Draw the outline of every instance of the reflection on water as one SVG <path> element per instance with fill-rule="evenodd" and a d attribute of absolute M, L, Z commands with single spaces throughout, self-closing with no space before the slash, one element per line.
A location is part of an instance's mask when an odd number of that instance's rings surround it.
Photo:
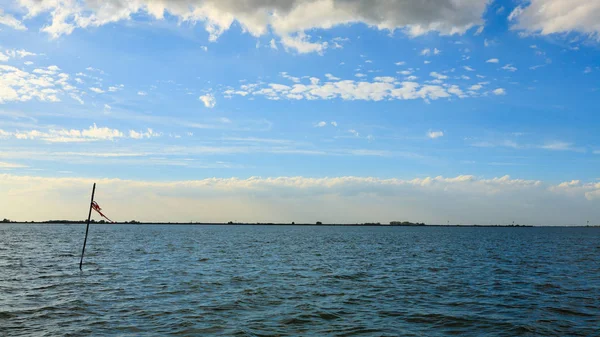
<path fill-rule="evenodd" d="M 0 336 L 48 335 L 215 335 L 260 336 L 292 335 L 345 336 L 440 336 L 449 334 L 511 336 L 527 335 L 588 336 L 596 334 L 600 317 L 600 228 L 469 228 L 221 226 L 123 226 L 91 225 L 83 272 L 77 269 L 85 225 L 0 225 Z"/>

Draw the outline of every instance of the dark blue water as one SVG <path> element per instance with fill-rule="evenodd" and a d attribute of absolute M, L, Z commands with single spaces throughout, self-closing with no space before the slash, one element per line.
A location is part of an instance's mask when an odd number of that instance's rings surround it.
<path fill-rule="evenodd" d="M 10 224 L 0 226 L 0 336 L 116 335 L 127 336 L 161 335 L 288 336 L 435 336 L 452 335 L 475 336 L 597 336 L 600 325 L 600 228 L 470 228 L 219 226 L 91 226 L 83 272 L 77 269 L 85 225 L 40 225 Z"/>

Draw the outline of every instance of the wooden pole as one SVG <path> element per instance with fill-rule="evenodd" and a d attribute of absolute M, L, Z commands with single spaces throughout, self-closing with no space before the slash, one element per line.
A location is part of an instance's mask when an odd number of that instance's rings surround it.
<path fill-rule="evenodd" d="M 87 240 L 91 215 L 92 211 L 92 206 L 93 204 L 95 191 L 96 183 L 94 183 L 93 186 L 89 211 L 87 222 L 85 238 L 84 240 L 81 258 L 79 267 L 81 271 L 82 269 L 83 258 L 84 254 Z"/>

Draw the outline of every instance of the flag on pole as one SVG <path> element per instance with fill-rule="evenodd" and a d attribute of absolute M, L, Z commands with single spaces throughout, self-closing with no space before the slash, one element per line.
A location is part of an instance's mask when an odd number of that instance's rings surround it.
<path fill-rule="evenodd" d="M 96 201 L 93 201 L 92 204 L 92 209 L 93 209 L 101 216 L 109 221 L 109 222 L 114 223 L 114 221 L 113 221 L 106 216 L 101 212 L 102 210 Z"/>

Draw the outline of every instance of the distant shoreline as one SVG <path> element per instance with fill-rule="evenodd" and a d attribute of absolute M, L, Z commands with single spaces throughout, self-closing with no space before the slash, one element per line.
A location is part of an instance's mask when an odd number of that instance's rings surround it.
<path fill-rule="evenodd" d="M 543 227 L 594 228 L 600 228 L 598 225 L 558 225 L 554 226 L 550 225 L 498 225 L 459 224 L 442 225 L 430 224 L 377 224 L 367 223 L 363 224 L 325 223 L 237 223 L 230 222 L 226 223 L 183 222 L 118 222 L 112 223 L 95 221 L 89 223 L 93 225 L 174 225 L 199 226 L 309 226 L 316 227 L 320 226 L 327 227 L 333 226 L 334 227 L 459 227 L 503 228 L 522 228 Z M 86 221 L 63 221 L 57 220 L 55 221 L 36 221 L 22 222 L 18 221 L 4 222 L 0 222 L 0 225 L 5 224 L 51 224 L 74 225 L 86 224 Z"/>

